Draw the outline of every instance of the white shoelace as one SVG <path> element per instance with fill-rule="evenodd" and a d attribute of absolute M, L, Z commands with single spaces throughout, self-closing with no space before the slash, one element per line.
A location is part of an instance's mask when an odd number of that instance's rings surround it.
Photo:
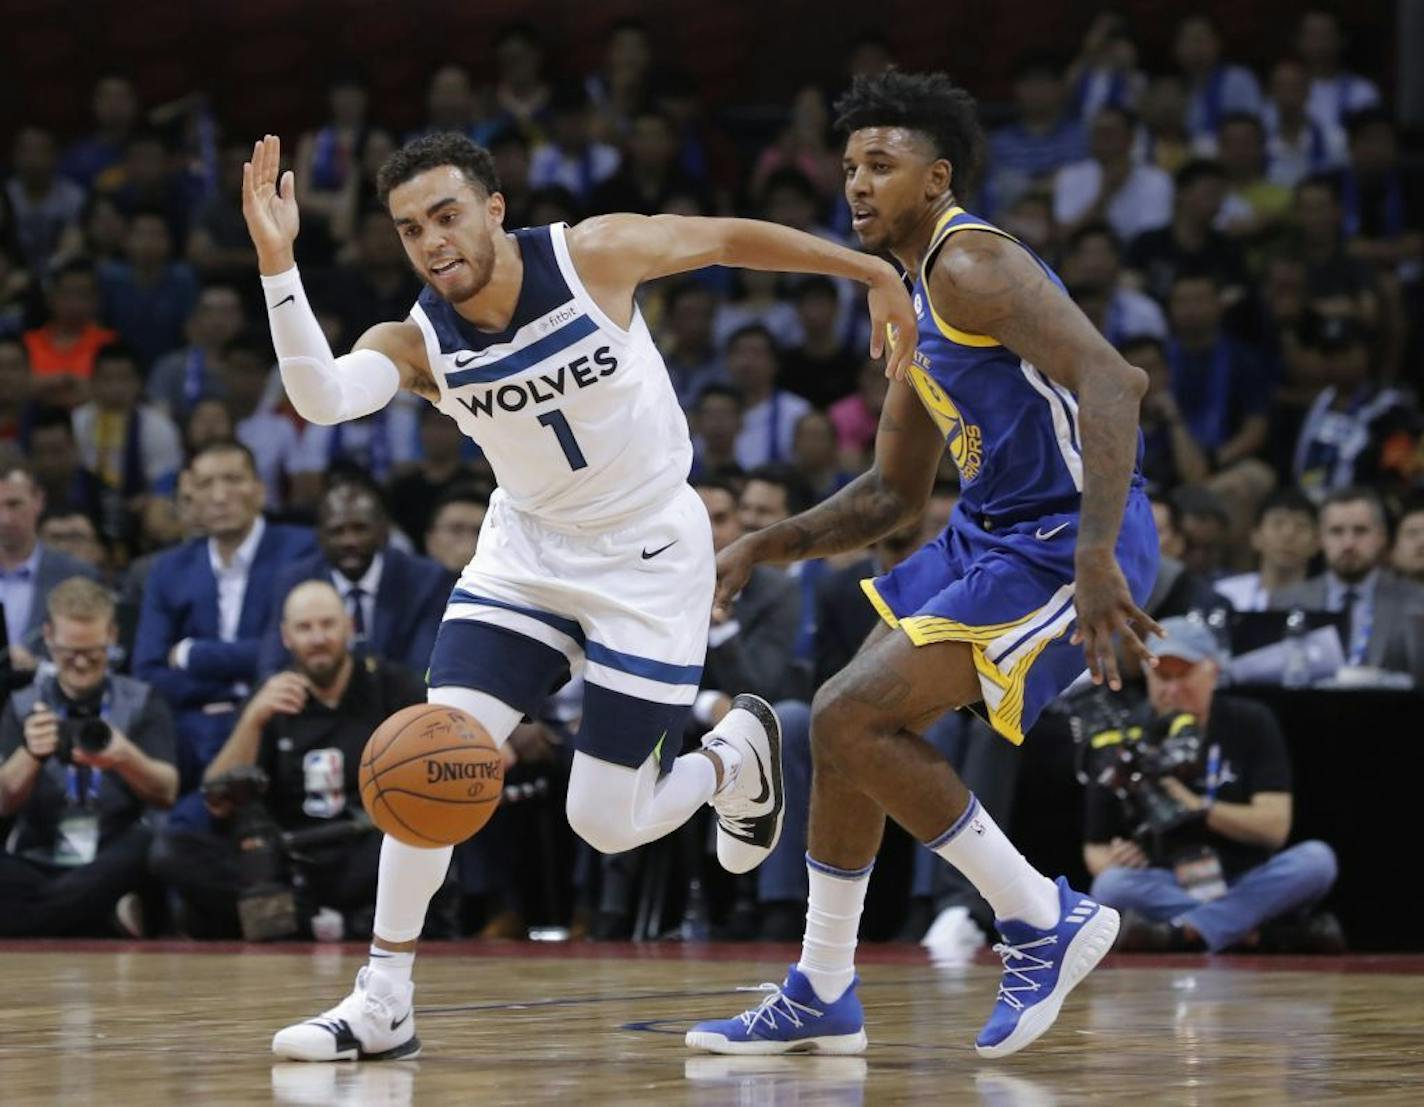
<path fill-rule="evenodd" d="M 766 1021 L 769 1030 L 777 1030 L 777 1016 L 783 1017 L 794 1029 L 804 1026 L 803 1016 L 821 1017 L 824 1012 L 789 999 L 782 990 L 782 986 L 768 981 L 759 985 L 738 987 L 737 991 L 770 992 L 757 1007 L 738 1015 L 747 1033 L 752 1033 L 760 1021 Z"/>
<path fill-rule="evenodd" d="M 1051 935 L 1017 946 L 1004 943 L 995 944 L 992 948 L 1002 959 L 1004 971 L 997 998 L 1017 1010 L 1022 1010 L 1026 1004 L 1014 993 L 1039 991 L 1042 983 L 1026 974 L 1053 969 L 1055 961 L 1042 958 L 1024 951 L 1047 945 L 1057 945 L 1057 935 Z M 1028 963 L 1018 966 L 1011 966 L 1010 960 L 1021 960 Z M 1012 978 L 1017 978 L 1019 984 L 1011 984 Z"/>
<path fill-rule="evenodd" d="M 356 986 L 350 995 L 335 1007 L 324 1013 L 312 1021 L 339 1019 L 351 1020 L 353 1016 L 359 1015 L 364 1018 L 375 1018 L 383 1027 L 394 1017 L 391 1005 L 385 998 L 376 994 L 367 986 L 369 967 L 364 967 L 358 971 Z M 359 1011 L 352 1011 L 353 1007 L 359 1008 Z"/>

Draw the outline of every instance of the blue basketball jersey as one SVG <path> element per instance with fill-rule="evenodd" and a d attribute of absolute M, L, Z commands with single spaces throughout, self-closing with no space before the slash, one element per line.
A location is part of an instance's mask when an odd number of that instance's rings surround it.
<path fill-rule="evenodd" d="M 970 229 L 1018 239 L 955 206 L 945 213 L 937 224 L 919 274 L 915 274 L 911 290 L 919 327 L 918 345 L 908 379 L 944 437 L 961 477 L 960 511 L 994 520 L 1014 520 L 1079 510 L 1083 479 L 1077 398 L 1072 392 L 992 338 L 959 330 L 945 320 L 932 302 L 925 277 L 949 236 Z M 1067 295 L 1061 279 L 1029 249 L 1055 286 Z"/>

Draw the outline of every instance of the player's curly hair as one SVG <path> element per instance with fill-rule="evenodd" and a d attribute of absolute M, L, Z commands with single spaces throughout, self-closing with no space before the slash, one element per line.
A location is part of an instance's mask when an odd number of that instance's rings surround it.
<path fill-rule="evenodd" d="M 859 129 L 878 126 L 901 127 L 919 132 L 931 141 L 937 154 L 949 161 L 954 171 L 957 186 L 961 191 L 976 177 L 983 156 L 984 136 L 978 120 L 976 101 L 967 91 L 954 85 L 944 73 L 906 73 L 891 68 L 880 74 L 855 76 L 851 88 L 835 102 L 836 130 L 847 136 Z"/>
<path fill-rule="evenodd" d="M 389 192 L 427 170 L 448 165 L 459 169 L 468 181 L 489 195 L 499 190 L 500 185 L 492 157 L 488 150 L 461 134 L 453 132 L 438 132 L 419 137 L 407 143 L 390 155 L 380 168 L 377 175 L 377 198 L 382 207 L 388 207 Z"/>

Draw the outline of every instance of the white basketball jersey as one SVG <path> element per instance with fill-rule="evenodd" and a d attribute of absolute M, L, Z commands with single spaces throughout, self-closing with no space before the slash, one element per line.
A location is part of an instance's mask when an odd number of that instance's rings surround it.
<path fill-rule="evenodd" d="M 597 530 L 664 503 L 685 483 L 693 460 L 688 428 L 662 358 L 637 307 L 627 329 L 615 325 L 588 295 L 571 262 L 563 224 L 516 230 L 523 263 L 523 280 L 513 318 L 502 333 L 482 333 L 427 287 L 410 312 L 423 332 L 430 368 L 441 395 L 437 406 L 482 448 L 511 506 L 557 527 Z"/>

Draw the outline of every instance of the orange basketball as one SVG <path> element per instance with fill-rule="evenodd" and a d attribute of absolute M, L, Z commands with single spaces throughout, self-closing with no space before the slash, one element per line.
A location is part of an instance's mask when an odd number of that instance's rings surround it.
<path fill-rule="evenodd" d="M 482 726 L 466 712 L 446 706 L 426 703 L 410 706 L 392 715 L 373 733 L 362 754 L 359 775 L 362 803 L 376 826 L 408 845 L 427 848 L 460 843 L 480 830 L 490 819 L 503 792 L 503 763 L 501 754 Z"/>

